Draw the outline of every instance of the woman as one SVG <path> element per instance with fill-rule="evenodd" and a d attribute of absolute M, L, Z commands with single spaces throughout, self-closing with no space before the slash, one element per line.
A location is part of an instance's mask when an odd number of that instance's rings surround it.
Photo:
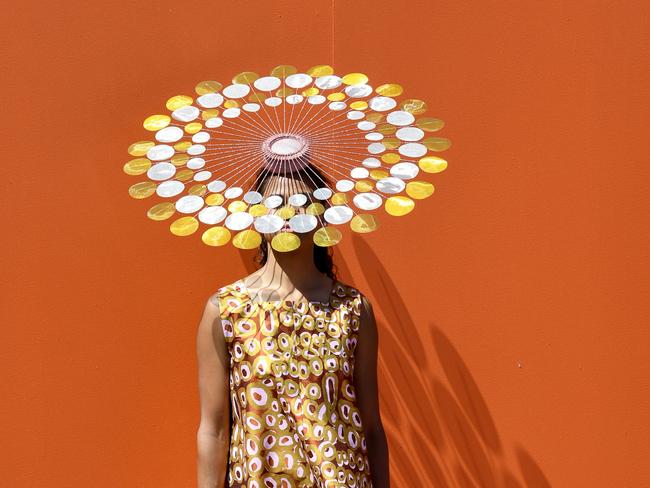
<path fill-rule="evenodd" d="M 278 232 L 262 235 L 260 268 L 250 275 L 220 289 L 208 299 L 197 331 L 197 349 L 201 414 L 197 437 L 198 488 L 231 487 L 366 487 L 381 488 L 389 486 L 388 449 L 379 413 L 376 374 L 377 366 L 377 330 L 371 303 L 356 289 L 337 280 L 328 247 L 316 246 L 313 240 L 315 229 L 305 233 L 294 232 L 300 239 L 300 246 L 291 252 L 278 252 L 271 247 L 271 239 L 281 231 L 291 230 L 288 223 Z M 330 186 L 322 173 L 310 163 L 293 171 L 265 175 L 266 167 L 257 174 L 255 189 L 266 198 L 273 195 L 280 196 L 285 207 L 270 208 L 269 213 L 288 211 L 303 214 L 320 208 L 319 221 L 324 224 L 322 203 L 311 196 L 313 189 Z M 289 197 L 298 193 L 309 197 L 301 206 L 291 205 Z"/>

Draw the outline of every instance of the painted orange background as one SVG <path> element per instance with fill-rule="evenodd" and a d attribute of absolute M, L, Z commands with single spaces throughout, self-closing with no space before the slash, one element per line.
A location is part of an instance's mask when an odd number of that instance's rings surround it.
<path fill-rule="evenodd" d="M 127 145 L 148 135 L 140 125 L 146 116 L 163 111 L 166 98 L 191 91 L 204 78 L 225 81 L 242 70 L 266 72 L 276 65 L 332 64 L 338 74 L 362 70 L 372 83 L 399 82 L 407 96 L 427 100 L 430 114 L 448 123 L 440 134 L 452 139 L 448 169 L 435 177 L 436 192 L 405 218 L 381 217 L 381 232 L 364 236 L 347 235 L 335 254 L 342 279 L 360 288 L 374 303 L 380 328 L 380 389 L 382 414 L 389 441 L 394 487 L 650 487 L 648 467 L 648 89 L 648 2 L 582 1 L 397 2 L 381 0 L 352 2 L 163 2 L 26 2 L 5 5 L 2 23 L 4 169 L 2 181 L 2 366 L 1 485 L 9 487 L 195 487 L 195 436 L 199 414 L 194 343 L 196 328 L 206 298 L 219 287 L 253 271 L 252 253 L 204 246 L 197 236 L 182 238 L 170 235 L 167 225 L 144 217 L 150 202 L 130 199 L 126 190 L 135 180 L 122 173 Z"/>

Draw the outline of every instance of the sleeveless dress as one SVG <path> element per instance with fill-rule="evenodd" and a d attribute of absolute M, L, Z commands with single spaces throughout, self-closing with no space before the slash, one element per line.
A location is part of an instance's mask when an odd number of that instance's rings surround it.
<path fill-rule="evenodd" d="M 339 487 L 372 488 L 364 430 L 353 383 L 354 353 L 358 338 L 362 295 L 357 289 L 334 280 L 328 302 L 310 302 L 305 299 L 258 302 L 251 299 L 242 279 L 218 290 L 221 324 L 230 355 L 229 383 L 231 406 L 230 443 L 227 482 L 229 487 L 264 488 Z"/>

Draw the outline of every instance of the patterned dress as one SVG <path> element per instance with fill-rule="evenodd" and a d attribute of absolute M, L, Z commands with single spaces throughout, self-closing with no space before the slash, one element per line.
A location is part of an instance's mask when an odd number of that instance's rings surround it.
<path fill-rule="evenodd" d="M 229 487 L 263 488 L 336 487 L 371 488 L 372 484 L 362 421 L 353 386 L 354 354 L 358 338 L 361 305 L 361 292 L 334 279 L 328 302 L 310 302 L 305 299 L 258 302 L 251 299 L 242 279 L 218 290 L 222 328 L 230 355 L 231 432 L 227 482 Z"/>

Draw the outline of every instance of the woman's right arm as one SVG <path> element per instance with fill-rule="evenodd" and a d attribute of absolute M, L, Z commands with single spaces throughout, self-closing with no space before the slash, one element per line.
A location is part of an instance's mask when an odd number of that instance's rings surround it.
<path fill-rule="evenodd" d="M 221 324 L 218 298 L 216 294 L 209 298 L 205 306 L 197 331 L 196 346 L 198 369 L 198 379 L 200 399 L 200 422 L 197 433 L 197 472 L 198 488 L 220 488 L 227 486 L 226 480 L 230 439 L 229 355 Z"/>

